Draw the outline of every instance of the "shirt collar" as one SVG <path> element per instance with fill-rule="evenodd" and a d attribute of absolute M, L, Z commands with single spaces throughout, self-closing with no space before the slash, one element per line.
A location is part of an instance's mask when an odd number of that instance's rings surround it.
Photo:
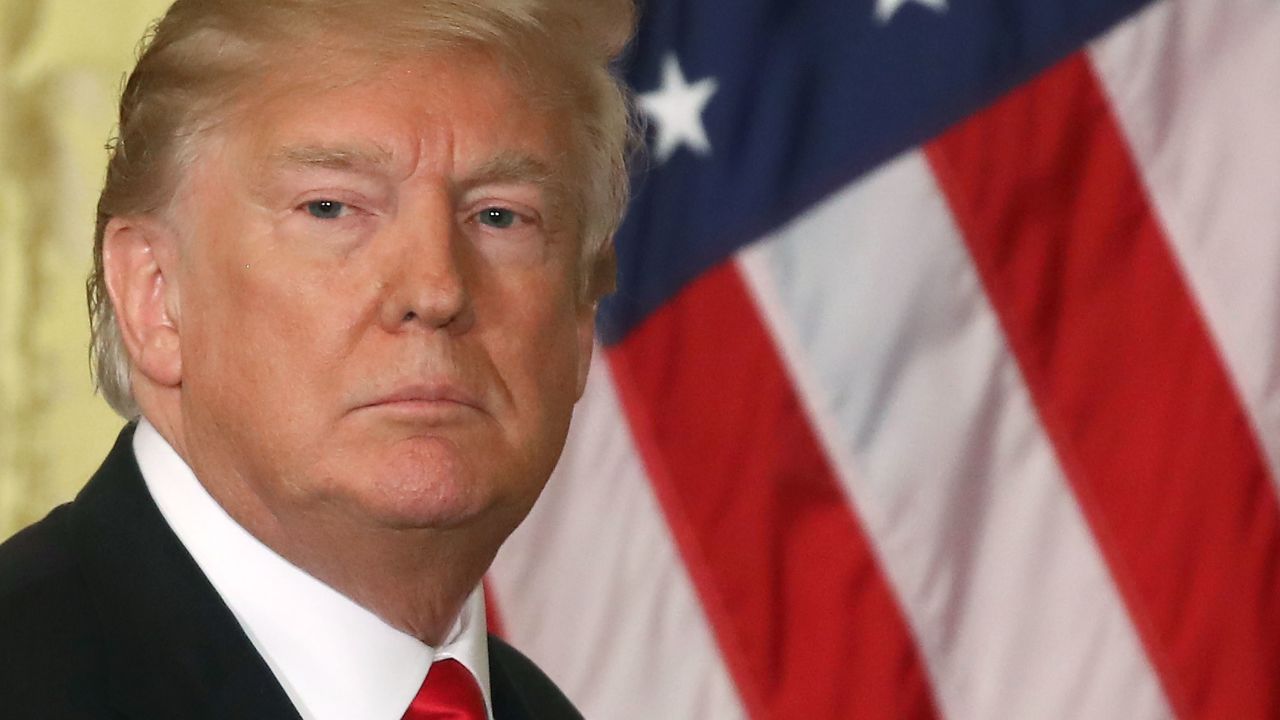
<path fill-rule="evenodd" d="M 471 594 L 445 643 L 435 649 L 385 623 L 380 618 L 284 559 L 237 524 L 209 494 L 181 458 L 145 418 L 137 428 L 132 445 L 142 476 L 163 517 L 221 596 L 305 720 L 400 719 L 420 687 L 433 660 L 451 657 L 465 666 L 479 682 L 492 720 L 483 591 L 479 587 Z"/>

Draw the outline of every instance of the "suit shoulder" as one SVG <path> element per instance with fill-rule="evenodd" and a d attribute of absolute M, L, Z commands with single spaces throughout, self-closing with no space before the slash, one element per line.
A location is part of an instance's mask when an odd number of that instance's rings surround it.
<path fill-rule="evenodd" d="M 5 611 L 0 616 L 0 621 L 8 619 L 12 610 L 29 602 L 32 597 L 44 594 L 55 587 L 63 591 L 76 582 L 76 573 L 69 522 L 70 504 L 65 504 L 54 509 L 45 518 L 22 530 L 0 545 L 0 609 Z"/>
<path fill-rule="evenodd" d="M 489 651 L 491 671 L 491 685 L 495 714 L 498 719 L 524 717 L 551 720 L 582 720 L 582 716 L 550 678 L 529 659 L 509 644 L 494 636 L 489 635 Z"/>
<path fill-rule="evenodd" d="M 89 707 L 99 705 L 93 698 L 98 695 L 100 661 L 97 655 L 98 642 L 85 588 L 75 554 L 71 525 L 71 506 L 65 505 L 53 510 L 48 516 L 0 544 L 0 633 L 5 651 L 0 654 L 0 697 L 6 698 L 6 717 L 21 718 L 52 717 L 98 717 L 97 712 L 85 714 Z"/>
<path fill-rule="evenodd" d="M 93 488 L 98 477 L 109 471 L 108 465 L 119 456 L 132 436 L 130 425 L 121 435 L 116 447 L 102 467 L 73 501 L 57 507 L 41 520 L 20 531 L 0 545 L 0 625 L 11 626 L 20 619 L 34 621 L 34 617 L 22 617 L 24 612 L 65 622 L 70 618 L 56 617 L 59 612 L 89 613 L 91 604 L 84 578 L 85 549 L 89 547 L 83 539 L 86 518 L 92 514 L 86 503 L 93 504 L 85 497 L 94 494 Z M 52 598 L 64 598 L 52 603 Z"/>

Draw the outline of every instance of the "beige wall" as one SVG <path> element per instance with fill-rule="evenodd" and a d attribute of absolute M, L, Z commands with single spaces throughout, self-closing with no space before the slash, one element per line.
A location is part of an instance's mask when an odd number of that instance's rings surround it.
<path fill-rule="evenodd" d="M 6 537 L 74 495 L 105 454 L 122 423 L 91 390 L 87 360 L 87 329 L 83 285 L 90 263 L 94 206 L 105 165 L 104 145 L 112 134 L 116 96 L 146 25 L 167 6 L 167 0 L 0 0 L 0 538 Z"/>

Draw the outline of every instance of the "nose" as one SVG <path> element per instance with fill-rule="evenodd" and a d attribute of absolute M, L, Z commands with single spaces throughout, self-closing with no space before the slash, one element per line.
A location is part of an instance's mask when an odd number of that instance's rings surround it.
<path fill-rule="evenodd" d="M 449 330 L 454 333 L 466 332 L 474 322 L 465 244 L 455 218 L 451 199 L 442 193 L 405 204 L 390 232 L 392 251 L 386 255 L 380 321 L 388 332 L 397 332 L 414 327 Z"/>

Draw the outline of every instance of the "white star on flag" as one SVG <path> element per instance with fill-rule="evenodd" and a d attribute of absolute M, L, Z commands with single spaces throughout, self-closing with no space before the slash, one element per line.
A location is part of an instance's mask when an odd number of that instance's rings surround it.
<path fill-rule="evenodd" d="M 664 60 L 662 82 L 659 89 L 640 95 L 639 102 L 640 109 L 655 123 L 657 132 L 655 154 L 659 163 L 666 162 L 682 144 L 698 154 L 706 155 L 712 151 L 701 116 L 718 86 L 715 78 L 705 78 L 692 84 L 688 83 L 675 54 L 668 54 Z"/>
<path fill-rule="evenodd" d="M 877 20 L 883 24 L 887 24 L 901 7 L 909 3 L 914 2 L 927 7 L 939 13 L 947 12 L 948 8 L 948 0 L 876 0 L 876 6 L 875 13 Z"/>

